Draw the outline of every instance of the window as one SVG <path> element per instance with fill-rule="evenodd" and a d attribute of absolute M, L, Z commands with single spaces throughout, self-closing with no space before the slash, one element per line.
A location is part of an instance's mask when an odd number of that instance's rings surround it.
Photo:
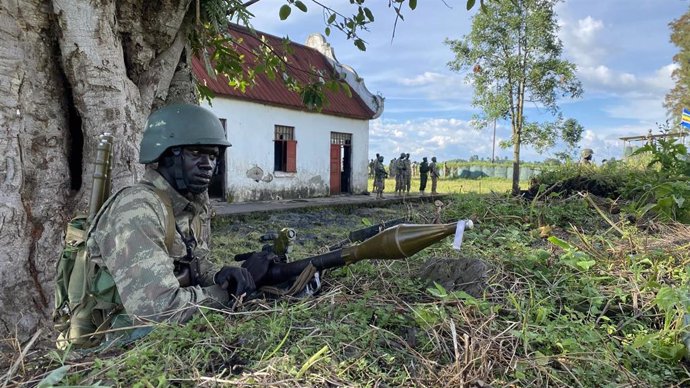
<path fill-rule="evenodd" d="M 294 140 L 294 127 L 279 125 L 275 125 L 274 146 L 274 171 L 292 172 L 296 172 L 296 140 Z"/>

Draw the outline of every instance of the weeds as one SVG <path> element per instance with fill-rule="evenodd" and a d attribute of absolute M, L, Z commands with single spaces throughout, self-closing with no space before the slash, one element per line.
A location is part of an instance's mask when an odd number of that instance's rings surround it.
<path fill-rule="evenodd" d="M 312 254 L 342 238 L 348 230 L 402 216 L 417 220 L 431 220 L 440 216 L 441 223 L 472 217 L 477 227 L 466 232 L 461 253 L 454 251 L 449 238 L 404 261 L 368 261 L 328 272 L 320 295 L 309 299 L 250 300 L 235 311 L 205 311 L 184 326 L 158 325 L 149 336 L 112 354 L 77 358 L 57 354 L 41 359 L 42 366 L 16 373 L 26 383 L 35 384 L 56 369 L 51 382 L 62 376 L 59 384 L 137 386 L 145 387 L 215 385 L 291 387 L 298 386 L 495 386 L 560 386 L 564 387 L 679 386 L 690 384 L 682 343 L 688 299 L 690 228 L 677 224 L 650 222 L 643 229 L 622 214 L 610 212 L 613 202 L 592 196 L 591 201 L 577 194 L 561 197 L 546 195 L 536 202 L 495 194 L 459 194 L 447 200 L 440 214 L 432 204 L 369 209 L 325 210 L 221 220 L 214 225 L 215 258 L 220 261 L 244 251 L 260 249 L 259 235 L 286 226 L 298 229 L 298 240 L 291 255 L 297 258 Z M 428 257 L 456 258 L 460 255 L 485 261 L 491 269 L 484 295 L 477 297 L 422 280 L 419 275 Z"/>

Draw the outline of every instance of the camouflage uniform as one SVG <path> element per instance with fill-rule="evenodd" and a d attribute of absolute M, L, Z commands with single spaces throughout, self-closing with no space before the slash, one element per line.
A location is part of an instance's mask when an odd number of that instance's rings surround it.
<path fill-rule="evenodd" d="M 401 195 L 404 190 L 404 182 L 407 166 L 405 162 L 405 155 L 401 153 L 401 157 L 397 160 L 396 165 L 396 193 Z"/>
<path fill-rule="evenodd" d="M 433 156 L 432 161 L 429 165 L 429 172 L 431 179 L 432 183 L 431 190 L 432 194 L 437 194 L 437 183 L 439 175 L 438 167 L 437 166 L 435 156 L 434 158 Z"/>
<path fill-rule="evenodd" d="M 106 266 L 115 282 L 126 313 L 133 322 L 150 320 L 157 321 L 186 322 L 202 306 L 221 308 L 229 301 L 228 291 L 213 283 L 214 274 L 220 269 L 208 262 L 210 230 L 209 222 L 209 205 L 207 193 L 183 196 L 179 193 L 155 170 L 148 168 L 141 182 L 152 185 L 166 193 L 170 198 L 175 221 L 180 232 L 175 231 L 172 252 L 168 252 L 165 244 L 166 228 L 166 209 L 158 194 L 141 183 L 124 189 L 101 214 L 87 241 L 88 248 L 95 263 Z M 196 247 L 193 252 L 200 262 L 201 275 L 197 286 L 181 287 L 173 271 L 175 260 L 186 256 L 186 247 L 180 233 L 187 239 L 196 238 Z"/>
<path fill-rule="evenodd" d="M 385 181 L 387 174 L 385 168 L 383 164 L 383 157 L 380 157 L 375 163 L 374 167 L 375 173 L 375 181 L 374 186 L 377 194 L 376 198 L 383 198 L 383 192 L 385 188 Z"/>
<path fill-rule="evenodd" d="M 397 184 L 397 159 L 395 158 L 393 158 L 390 163 L 389 166 L 389 177 L 392 177 L 396 179 L 396 186 Z"/>
<path fill-rule="evenodd" d="M 409 159 L 409 154 L 406 154 L 406 157 L 404 161 L 405 165 L 405 167 L 403 179 L 403 188 L 402 186 L 403 191 L 408 193 L 409 194 L 411 186 L 411 182 L 412 168 L 411 163 Z"/>

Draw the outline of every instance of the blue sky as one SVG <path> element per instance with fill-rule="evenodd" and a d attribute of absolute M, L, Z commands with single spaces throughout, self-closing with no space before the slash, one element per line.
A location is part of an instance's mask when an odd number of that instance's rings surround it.
<path fill-rule="evenodd" d="M 439 161 L 474 156 L 490 159 L 492 151 L 492 129 L 476 130 L 469 125 L 469 119 L 479 110 L 471 105 L 473 89 L 465 80 L 465 75 L 450 71 L 446 65 L 454 55 L 443 42 L 445 38 L 458 39 L 470 31 L 472 17 L 478 10 L 466 11 L 465 0 L 422 0 L 415 11 L 406 10 L 394 31 L 394 13 L 383 0 L 369 0 L 364 3 L 373 11 L 376 21 L 361 36 L 367 43 L 367 50 L 362 52 L 336 30 L 327 38 L 340 62 L 352 66 L 364 80 L 368 89 L 385 97 L 385 110 L 380 118 L 371 122 L 369 154 L 382 153 L 388 160 L 402 152 L 410 152 L 412 160 L 420 160 L 422 156 L 437 156 Z M 689 0 L 565 0 L 556 7 L 560 29 L 559 35 L 564 45 L 564 57 L 577 65 L 579 78 L 583 85 L 584 95 L 579 100 L 564 100 L 560 104 L 564 117 L 576 118 L 586 129 L 580 147 L 594 149 L 596 160 L 622 156 L 623 144 L 618 137 L 644 134 L 666 120 L 666 113 L 662 105 L 665 95 L 672 86 L 671 72 L 674 68 L 672 58 L 678 49 L 669 42 L 670 32 L 668 24 L 689 9 Z M 312 33 L 323 33 L 325 24 L 320 8 L 309 0 L 303 0 L 310 10 L 307 14 L 295 9 L 286 21 L 279 20 L 278 9 L 284 1 L 262 0 L 249 8 L 255 15 L 252 23 L 256 29 L 301 43 Z M 510 138 L 510 123 L 498 121 L 496 156 L 512 158 L 512 150 L 498 147 L 499 140 Z M 523 147 L 521 159 L 531 161 L 551 157 L 551 151 L 539 155 L 529 147 Z M 349 0 L 322 1 L 346 13 Z M 525 114 L 537 117 L 539 109 L 531 108 Z"/>

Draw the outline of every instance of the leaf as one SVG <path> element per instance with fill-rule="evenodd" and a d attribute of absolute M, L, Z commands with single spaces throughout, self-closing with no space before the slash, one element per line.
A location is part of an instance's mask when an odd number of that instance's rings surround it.
<path fill-rule="evenodd" d="M 672 195 L 674 201 L 680 209 L 681 207 L 682 209 L 685 199 L 685 198 L 681 196 Z"/>
<path fill-rule="evenodd" d="M 331 31 L 329 27 L 326 27 L 324 33 L 325 31 L 325 33 L 327 37 L 330 36 Z"/>
<path fill-rule="evenodd" d="M 549 364 L 549 357 L 538 351 L 536 351 L 535 354 L 535 361 L 537 365 L 541 366 L 545 366 Z"/>
<path fill-rule="evenodd" d="M 364 10 L 364 12 L 369 20 L 372 22 L 374 21 L 374 16 L 370 9 L 365 7 Z"/>
<path fill-rule="evenodd" d="M 668 311 L 675 307 L 676 304 L 680 303 L 680 298 L 677 291 L 673 288 L 669 287 L 662 287 L 657 293 L 655 300 L 656 305 L 663 311 Z"/>
<path fill-rule="evenodd" d="M 580 261 L 576 262 L 576 265 L 584 270 L 588 270 L 589 269 L 596 264 L 596 261 L 594 260 L 582 260 L 584 261 Z"/>
<path fill-rule="evenodd" d="M 301 1 L 298 0 L 294 2 L 294 5 L 303 12 L 307 12 L 307 8 L 305 4 Z"/>
<path fill-rule="evenodd" d="M 415 10 L 417 6 L 417 0 L 409 0 L 409 4 L 408 2 L 409 7 L 411 10 Z"/>
<path fill-rule="evenodd" d="M 280 8 L 279 12 L 279 16 L 281 20 L 286 20 L 290 14 L 291 12 L 291 8 L 289 5 L 285 4 Z"/>
<path fill-rule="evenodd" d="M 334 22 L 336 18 L 336 14 L 334 13 L 332 13 L 329 17 L 327 21 L 328 24 L 332 24 Z"/>
<path fill-rule="evenodd" d="M 356 39 L 354 42 L 355 46 L 362 51 L 366 51 L 366 46 L 363 40 L 361 39 Z"/>
<path fill-rule="evenodd" d="M 548 241 L 557 246 L 565 250 L 571 249 L 572 247 L 569 243 L 555 236 L 549 236 Z"/>
<path fill-rule="evenodd" d="M 37 388 L 45 388 L 54 386 L 58 384 L 64 377 L 71 367 L 70 365 L 64 365 L 52 371 L 42 380 L 38 383 Z"/>
<path fill-rule="evenodd" d="M 472 9 L 473 8 L 475 4 L 475 0 L 467 0 L 466 8 L 468 11 Z"/>

